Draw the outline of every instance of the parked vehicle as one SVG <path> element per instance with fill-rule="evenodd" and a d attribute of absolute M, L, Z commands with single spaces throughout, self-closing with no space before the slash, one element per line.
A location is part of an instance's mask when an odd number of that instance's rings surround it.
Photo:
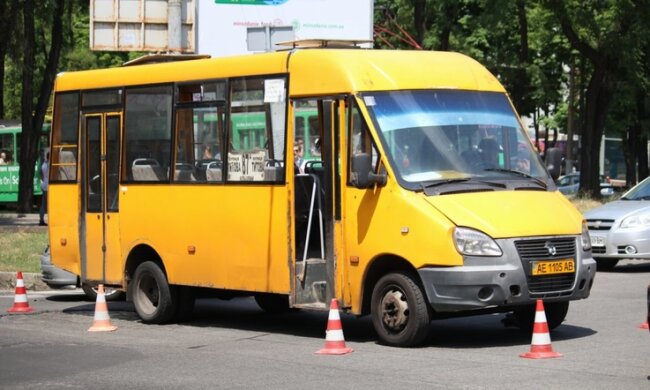
<path fill-rule="evenodd" d="M 41 272 L 43 282 L 49 287 L 53 289 L 60 289 L 72 287 L 81 287 L 89 300 L 96 301 L 97 294 L 95 288 L 89 284 L 81 284 L 78 276 L 72 273 L 57 267 L 51 263 L 50 250 L 49 246 L 48 246 L 41 257 Z M 113 289 L 107 289 L 105 293 L 105 297 L 107 301 L 115 301 L 124 299 L 124 293 L 121 291 Z"/>
<path fill-rule="evenodd" d="M 561 176 L 556 182 L 558 189 L 562 194 L 569 195 L 575 194 L 579 191 L 580 173 L 576 172 Z M 614 194 L 614 189 L 608 178 L 600 174 L 600 187 L 602 196 L 610 196 Z"/>
<path fill-rule="evenodd" d="M 593 258 L 597 261 L 599 270 L 612 269 L 620 259 L 643 259 L 650 260 L 650 177 L 646 179 L 624 194 L 620 199 L 588 211 L 584 214 L 587 221 L 592 247 Z"/>

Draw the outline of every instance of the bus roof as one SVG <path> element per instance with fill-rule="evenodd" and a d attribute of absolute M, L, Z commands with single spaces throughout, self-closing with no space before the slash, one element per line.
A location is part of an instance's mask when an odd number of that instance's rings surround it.
<path fill-rule="evenodd" d="M 55 87 L 57 92 L 85 89 L 97 89 L 114 87 L 257 75 L 280 74 L 287 73 L 287 65 L 291 74 L 290 85 L 290 96 L 305 96 L 354 92 L 411 89 L 459 89 L 493 91 L 505 91 L 497 79 L 478 62 L 462 54 L 451 52 L 347 49 L 300 49 L 291 51 L 246 55 L 242 56 L 195 60 L 64 73 L 58 75 Z"/>

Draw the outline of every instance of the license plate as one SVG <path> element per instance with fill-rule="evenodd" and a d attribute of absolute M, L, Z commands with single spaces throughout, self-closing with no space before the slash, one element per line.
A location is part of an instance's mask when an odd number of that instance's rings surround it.
<path fill-rule="evenodd" d="M 605 246 L 605 242 L 604 237 L 598 236 L 590 236 L 591 244 L 592 246 L 601 247 Z"/>
<path fill-rule="evenodd" d="M 546 275 L 567 273 L 571 273 L 575 272 L 575 263 L 573 259 L 562 259 L 564 260 L 550 261 L 538 261 L 532 262 L 532 275 Z"/>

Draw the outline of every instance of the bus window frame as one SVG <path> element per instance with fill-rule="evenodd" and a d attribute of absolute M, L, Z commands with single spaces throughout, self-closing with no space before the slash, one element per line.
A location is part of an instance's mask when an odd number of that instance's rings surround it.
<path fill-rule="evenodd" d="M 227 155 L 225 140 L 228 131 L 227 126 L 230 114 L 229 109 L 228 98 L 230 83 L 228 78 L 218 78 L 214 79 L 204 79 L 185 82 L 174 83 L 174 98 L 172 118 L 172 150 L 173 154 L 172 161 L 170 166 L 176 167 L 178 158 L 177 151 L 178 140 L 177 135 L 178 130 L 177 127 L 178 110 L 191 110 L 203 108 L 216 108 L 216 114 L 218 118 L 220 108 L 224 110 L 224 114 L 222 134 L 217 134 L 218 140 L 221 146 L 222 168 L 222 179 L 219 181 L 197 180 L 193 181 L 181 180 L 176 179 L 172 173 L 170 168 L 170 178 L 171 184 L 212 185 L 223 185 L 225 181 L 225 165 L 223 162 L 224 155 Z M 217 84 L 222 82 L 225 87 L 225 98 L 223 99 L 192 101 L 181 101 L 179 97 L 181 87 L 196 85 L 202 86 L 205 84 Z M 194 158 L 195 162 L 203 159 L 195 155 Z M 197 143 L 193 136 L 193 146 Z"/>
<path fill-rule="evenodd" d="M 57 113 L 53 112 L 53 120 L 50 131 L 49 140 L 50 150 L 49 173 L 48 171 L 49 179 L 48 184 L 74 184 L 79 183 L 80 177 L 79 167 L 80 161 L 80 147 L 81 137 L 80 135 L 82 110 L 81 103 L 81 98 L 82 90 L 74 90 L 74 91 L 57 92 L 54 97 L 54 105 L 53 109 L 56 110 L 56 100 L 59 96 L 66 95 L 76 95 L 77 99 L 76 132 L 76 144 L 74 144 L 74 148 L 65 148 L 76 150 L 75 162 L 74 166 L 75 172 L 75 178 L 70 180 L 59 180 L 57 175 L 55 176 L 52 174 L 55 168 L 61 167 L 59 160 L 55 163 L 54 155 L 60 156 L 60 152 L 55 152 L 55 148 L 63 149 L 63 144 L 54 144 L 55 127 L 57 134 L 61 135 L 61 126 L 57 127 L 54 119 L 60 120 L 61 116 Z"/>
<path fill-rule="evenodd" d="M 171 171 L 165 180 L 148 181 L 146 180 L 134 180 L 128 176 L 132 176 L 127 163 L 127 144 L 129 141 L 127 135 L 127 95 L 129 90 L 146 89 L 151 89 L 161 87 L 172 87 L 170 96 L 171 100 L 170 109 L 170 124 L 167 130 L 170 136 L 169 143 L 169 148 L 168 152 L 170 157 L 169 161 L 170 167 L 173 160 L 173 155 L 175 108 L 175 96 L 176 82 L 165 82 L 163 83 L 142 84 L 132 85 L 124 88 L 122 108 L 122 147 L 121 164 L 122 170 L 120 173 L 120 183 L 142 185 L 163 185 L 172 183 L 171 176 Z M 162 162 L 158 161 L 159 165 Z"/>
<path fill-rule="evenodd" d="M 287 183 L 287 154 L 288 148 L 293 146 L 289 145 L 288 134 L 288 130 L 290 118 L 289 114 L 290 106 L 290 73 L 271 73 L 269 74 L 259 74 L 231 77 L 228 78 L 226 122 L 225 141 L 224 145 L 225 159 L 223 174 L 225 185 L 258 185 L 263 184 L 277 186 L 285 186 Z M 271 143 L 267 150 L 275 152 L 272 159 L 269 155 L 268 161 L 281 162 L 282 170 L 280 176 L 284 179 L 272 181 L 267 180 L 257 181 L 242 181 L 228 180 L 228 170 L 227 155 L 230 149 L 231 141 L 232 126 L 231 115 L 233 108 L 241 108 L 261 106 L 265 107 L 266 103 L 263 95 L 260 104 L 247 106 L 245 105 L 239 105 L 233 106 L 233 90 L 238 81 L 251 80 L 260 79 L 261 80 L 282 79 L 284 82 L 284 93 L 282 102 L 284 105 L 284 127 L 282 136 L 284 149 L 282 152 L 282 160 L 277 159 L 275 147 L 273 140 L 273 128 L 272 126 L 270 106 L 266 109 L 269 126 L 268 134 L 271 134 L 267 141 Z"/>

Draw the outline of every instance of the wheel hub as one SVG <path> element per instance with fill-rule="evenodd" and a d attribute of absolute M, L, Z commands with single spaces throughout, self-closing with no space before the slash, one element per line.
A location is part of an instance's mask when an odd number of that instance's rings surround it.
<path fill-rule="evenodd" d="M 382 313 L 382 320 L 387 329 L 393 331 L 401 331 L 405 326 L 408 321 L 408 304 L 405 296 L 400 290 L 389 290 L 384 296 L 381 303 Z"/>

